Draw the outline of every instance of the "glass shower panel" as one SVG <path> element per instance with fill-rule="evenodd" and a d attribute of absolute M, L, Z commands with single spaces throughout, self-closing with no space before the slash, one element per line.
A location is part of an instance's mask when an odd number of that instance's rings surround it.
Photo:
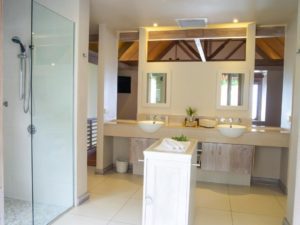
<path fill-rule="evenodd" d="M 32 122 L 34 135 L 32 135 L 33 181 L 33 217 L 35 225 L 45 225 L 73 206 L 74 185 L 73 164 L 74 160 L 73 151 L 73 89 L 74 45 L 74 26 L 73 22 L 61 16 L 33 1 L 32 24 L 32 42 L 33 46 L 32 57 Z"/>
<path fill-rule="evenodd" d="M 4 191 L 5 225 L 32 225 L 32 206 L 31 153 L 31 135 L 27 132 L 27 128 L 31 121 L 31 117 L 29 113 L 25 114 L 23 110 L 23 102 L 20 98 L 20 60 L 19 56 L 21 52 L 20 45 L 11 39 L 18 37 L 21 43 L 25 45 L 25 54 L 29 54 L 29 45 L 31 41 L 31 0 L 5 0 L 3 3 L 3 34 L 3 61 L 3 95 L 4 99 L 3 114 L 3 136 L 4 170 Z M 30 61 L 27 57 L 26 62 L 27 67 L 26 74 L 30 73 L 29 69 Z"/>

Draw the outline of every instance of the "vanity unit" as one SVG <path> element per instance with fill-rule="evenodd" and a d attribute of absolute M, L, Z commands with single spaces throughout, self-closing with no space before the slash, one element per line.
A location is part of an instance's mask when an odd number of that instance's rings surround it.
<path fill-rule="evenodd" d="M 178 153 L 164 152 L 155 150 L 155 147 L 160 144 L 161 140 L 159 140 L 144 151 L 144 177 L 143 212 L 143 225 L 192 225 L 194 216 L 194 194 L 196 182 L 196 151 L 197 141 L 192 140 L 186 152 L 182 153 Z"/>
<path fill-rule="evenodd" d="M 254 158 L 255 146 L 251 145 L 230 144 L 216 143 L 208 143 L 204 142 L 206 143 L 202 143 L 201 160 L 201 169 L 198 171 L 197 178 L 198 181 L 211 182 L 232 184 L 241 185 L 245 185 L 249 186 L 251 182 L 252 166 L 253 168 Z"/>
<path fill-rule="evenodd" d="M 267 180 L 273 179 L 275 183 L 280 179 L 278 174 L 285 174 L 285 168 L 287 168 L 287 163 L 280 159 L 280 154 L 285 155 L 288 150 L 289 142 L 289 131 L 283 129 L 269 128 L 263 128 L 248 127 L 242 136 L 235 138 L 229 138 L 221 134 L 217 128 L 195 128 L 187 127 L 170 123 L 161 127 L 156 133 L 147 133 L 142 131 L 136 121 L 114 121 L 112 122 L 107 122 L 104 126 L 105 141 L 112 142 L 127 139 L 116 146 L 120 146 L 119 148 L 105 147 L 103 152 L 107 155 L 113 154 L 117 158 L 120 152 L 126 152 L 129 156 L 130 162 L 133 167 L 133 173 L 142 175 L 143 171 L 143 162 L 137 161 L 143 158 L 143 151 L 151 145 L 156 140 L 162 138 L 175 136 L 183 134 L 202 143 L 202 167 L 197 169 L 197 180 L 200 181 L 229 184 L 244 185 L 250 185 L 251 179 L 258 177 L 267 178 Z M 107 161 L 105 167 L 111 168 L 113 161 Z M 272 163 L 272 165 L 265 166 L 265 159 Z M 104 146 L 114 146 L 112 144 Z M 275 163 L 278 166 L 274 168 Z"/>

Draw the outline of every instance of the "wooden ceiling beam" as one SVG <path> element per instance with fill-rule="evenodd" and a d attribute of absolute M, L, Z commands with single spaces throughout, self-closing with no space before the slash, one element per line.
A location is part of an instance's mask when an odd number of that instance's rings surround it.
<path fill-rule="evenodd" d="M 206 56 L 208 55 L 208 51 L 209 45 L 208 40 L 204 40 L 204 52 Z"/>
<path fill-rule="evenodd" d="M 139 39 L 139 32 L 137 31 L 135 32 L 123 32 L 119 33 L 119 41 L 123 41 L 126 42 L 131 41 L 129 42 L 138 41 Z"/>
<path fill-rule="evenodd" d="M 247 34 L 247 28 L 201 28 L 199 29 L 173 30 L 161 31 L 149 31 L 149 35 L 148 37 L 150 41 L 159 40 L 176 40 L 185 39 L 185 40 L 198 38 L 202 39 L 206 39 L 239 38 L 246 38 Z M 256 27 L 256 38 L 269 37 L 285 37 L 285 26 L 275 26 L 273 27 Z"/>
<path fill-rule="evenodd" d="M 264 49 L 263 51 L 259 45 L 256 45 L 256 53 L 260 55 L 264 60 L 270 60 L 271 59 L 269 55 L 264 52 Z"/>
<path fill-rule="evenodd" d="M 246 45 L 246 40 L 244 40 L 239 44 L 229 53 L 225 59 L 227 60 L 231 58 L 229 57 L 232 57 L 245 43 Z"/>
<path fill-rule="evenodd" d="M 191 46 L 190 45 L 186 40 L 182 40 L 179 42 L 182 42 L 189 50 L 196 58 L 198 60 L 200 60 L 201 59 L 197 51 Z"/>
<path fill-rule="evenodd" d="M 132 46 L 134 42 L 121 42 L 119 45 L 118 55 L 119 59 L 122 58 L 123 54 L 127 51 L 128 47 L 129 49 L 131 45 Z"/>
<path fill-rule="evenodd" d="M 172 41 L 166 41 L 164 42 L 148 42 L 148 60 L 156 60 L 163 51 L 170 45 Z"/>
<path fill-rule="evenodd" d="M 207 56 L 207 59 L 210 60 L 212 59 L 220 53 L 226 46 L 231 40 L 232 39 L 228 39 L 224 41 L 224 43 L 219 46 L 211 55 Z"/>
<path fill-rule="evenodd" d="M 263 66 L 276 66 L 283 67 L 284 63 L 284 60 L 268 60 L 262 59 L 258 59 L 255 61 L 255 65 L 256 67 Z"/>
<path fill-rule="evenodd" d="M 172 48 L 176 45 L 176 41 L 173 41 L 169 43 L 169 45 L 164 48 L 160 53 L 161 54 L 159 54 L 154 58 L 155 62 L 157 60 L 161 60 Z"/>
<path fill-rule="evenodd" d="M 185 51 L 183 52 L 187 55 L 193 60 L 199 59 L 200 58 L 195 58 L 193 54 L 188 50 L 186 49 L 182 43 L 183 42 L 178 42 L 178 45 L 182 51 Z"/>
<path fill-rule="evenodd" d="M 256 45 L 266 54 L 267 54 L 269 58 L 274 60 L 278 59 L 282 59 L 278 53 L 269 45 L 267 43 L 264 39 L 257 39 L 256 41 Z"/>
<path fill-rule="evenodd" d="M 264 38 L 263 40 L 265 41 L 267 45 L 273 49 L 273 51 L 275 51 L 280 57 L 281 58 L 283 59 L 284 57 L 284 42 L 283 44 L 279 38 Z"/>
<path fill-rule="evenodd" d="M 138 42 L 133 42 L 126 50 L 121 56 L 119 60 L 122 61 L 137 61 L 138 59 L 138 51 L 139 45 L 138 47 Z"/>
<path fill-rule="evenodd" d="M 259 25 L 256 29 L 256 36 L 257 38 L 270 37 L 285 37 L 285 26 L 280 26 L 264 27 L 259 27 Z"/>
<path fill-rule="evenodd" d="M 148 38 L 149 41 L 162 40 L 179 40 L 183 39 L 186 40 L 190 39 L 191 40 L 197 38 L 205 39 L 222 38 L 239 38 L 246 37 L 247 32 L 246 28 L 206 28 L 202 29 L 194 29 L 178 30 L 156 31 L 149 31 Z"/>

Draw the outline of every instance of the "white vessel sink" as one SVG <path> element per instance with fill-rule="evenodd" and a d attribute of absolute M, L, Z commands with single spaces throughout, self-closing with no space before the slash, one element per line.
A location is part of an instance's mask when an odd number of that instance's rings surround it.
<path fill-rule="evenodd" d="M 246 126 L 240 125 L 220 124 L 222 125 L 218 125 L 217 128 L 220 132 L 223 135 L 227 137 L 233 138 L 240 137 L 246 130 Z"/>
<path fill-rule="evenodd" d="M 141 129 L 145 132 L 149 133 L 153 133 L 159 130 L 164 124 L 165 123 L 161 121 L 145 120 L 143 121 L 138 121 L 138 124 Z"/>

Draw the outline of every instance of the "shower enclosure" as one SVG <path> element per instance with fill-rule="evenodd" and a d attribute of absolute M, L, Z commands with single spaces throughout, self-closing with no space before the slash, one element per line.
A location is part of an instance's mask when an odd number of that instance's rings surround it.
<path fill-rule="evenodd" d="M 74 107 L 73 94 L 74 84 L 73 80 L 74 70 L 74 23 L 47 8 L 36 1 L 26 0 L 4 0 L 4 113 L 3 117 L 4 123 L 4 169 L 5 225 L 46 225 L 65 212 L 74 205 L 74 165 L 73 130 L 74 119 L 73 115 Z"/>

